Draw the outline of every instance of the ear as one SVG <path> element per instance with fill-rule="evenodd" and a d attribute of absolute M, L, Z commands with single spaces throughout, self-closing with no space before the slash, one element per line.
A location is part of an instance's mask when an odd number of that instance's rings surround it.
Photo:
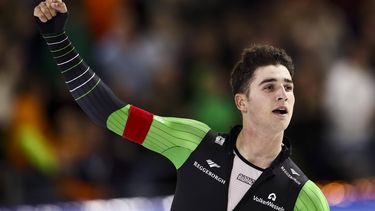
<path fill-rule="evenodd" d="M 247 106 L 246 102 L 248 101 L 247 98 L 248 97 L 244 94 L 239 93 L 235 94 L 234 98 L 236 106 L 241 112 L 242 113 L 246 113 L 247 111 Z"/>

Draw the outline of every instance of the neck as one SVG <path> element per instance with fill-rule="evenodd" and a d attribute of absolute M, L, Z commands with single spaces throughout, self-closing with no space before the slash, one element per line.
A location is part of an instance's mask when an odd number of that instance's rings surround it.
<path fill-rule="evenodd" d="M 237 137 L 236 146 L 241 155 L 250 162 L 255 165 L 263 169 L 268 168 L 275 159 L 282 149 L 283 131 L 279 133 L 273 134 L 269 134 L 256 132 L 250 129 L 243 128 Z"/>

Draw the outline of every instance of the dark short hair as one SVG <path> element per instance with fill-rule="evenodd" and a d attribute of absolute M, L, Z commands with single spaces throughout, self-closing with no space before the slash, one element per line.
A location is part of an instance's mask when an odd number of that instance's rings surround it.
<path fill-rule="evenodd" d="M 282 65 L 286 67 L 290 73 L 293 78 L 294 71 L 294 66 L 291 57 L 286 54 L 285 50 L 281 49 L 268 45 L 254 45 L 249 48 L 245 48 L 242 53 L 241 58 L 236 64 L 233 69 L 231 73 L 230 83 L 232 88 L 233 95 L 240 93 L 248 93 L 248 85 L 250 81 L 253 76 L 255 70 L 259 67 L 270 65 Z"/>

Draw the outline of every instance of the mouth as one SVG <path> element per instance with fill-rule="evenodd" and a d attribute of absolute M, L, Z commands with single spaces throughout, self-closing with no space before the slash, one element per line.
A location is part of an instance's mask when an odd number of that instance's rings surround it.
<path fill-rule="evenodd" d="M 280 116 L 286 116 L 288 114 L 288 110 L 285 106 L 281 106 L 279 107 L 275 108 L 277 109 L 272 110 L 272 114 L 273 113 Z"/>

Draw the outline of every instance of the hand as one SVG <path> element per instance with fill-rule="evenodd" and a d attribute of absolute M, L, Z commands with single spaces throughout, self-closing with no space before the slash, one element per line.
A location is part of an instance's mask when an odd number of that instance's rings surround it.
<path fill-rule="evenodd" d="M 58 14 L 56 13 L 67 13 L 67 8 L 65 4 L 62 0 L 45 0 L 47 1 L 42 1 L 39 5 L 34 8 L 34 16 L 38 18 L 41 22 L 45 23 L 49 20 L 50 20 Z"/>

